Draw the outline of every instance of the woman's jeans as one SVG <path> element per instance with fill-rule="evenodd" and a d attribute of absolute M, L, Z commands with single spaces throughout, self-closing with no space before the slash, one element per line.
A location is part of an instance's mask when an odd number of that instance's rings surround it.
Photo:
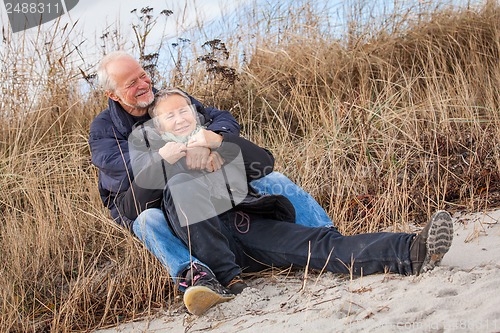
<path fill-rule="evenodd" d="M 210 185 L 201 178 L 188 174 L 180 174 L 171 178 L 164 194 L 163 205 L 170 224 L 175 233 L 185 244 L 189 244 L 193 254 L 210 268 L 220 283 L 225 285 L 242 272 L 241 267 L 246 272 L 258 271 L 270 267 L 280 267 L 293 265 L 338 273 L 361 275 L 389 272 L 407 275 L 412 273 L 409 249 L 413 235 L 402 233 L 370 233 L 351 236 L 342 236 L 335 228 L 321 227 L 312 228 L 287 221 L 279 221 L 274 217 L 284 214 L 267 213 L 267 200 L 256 200 L 252 210 L 257 213 L 250 213 L 238 210 L 238 206 L 220 214 L 216 215 Z M 206 214 L 204 220 L 194 220 L 181 213 L 194 209 L 198 209 Z M 183 185 L 182 191 L 171 191 L 179 184 Z"/>
<path fill-rule="evenodd" d="M 133 225 L 133 232 L 144 244 L 153 255 L 158 258 L 175 282 L 182 272 L 189 268 L 192 262 L 201 263 L 191 255 L 189 250 L 183 242 L 175 236 L 168 224 L 163 213 L 160 209 L 152 208 L 144 211 L 138 216 Z M 265 194 L 280 194 L 286 196 L 292 203 L 296 211 L 296 224 L 312 227 L 332 226 L 332 223 L 325 211 L 308 193 L 291 181 L 285 176 L 277 172 L 274 172 L 264 177 L 251 182 L 252 187 L 260 193 Z"/>

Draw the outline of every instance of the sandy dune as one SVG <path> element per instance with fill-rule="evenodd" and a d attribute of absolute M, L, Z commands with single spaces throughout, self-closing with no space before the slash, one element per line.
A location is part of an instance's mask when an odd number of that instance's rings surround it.
<path fill-rule="evenodd" d="M 157 317 L 101 331 L 109 333 L 113 332 L 215 332 L 219 333 L 248 332 L 464 332 L 500 332 L 500 222 L 500 210 L 490 212 L 464 215 L 454 214 L 455 237 L 452 247 L 439 268 L 416 277 L 407 277 L 389 274 L 350 279 L 349 277 L 326 273 L 322 274 L 310 273 L 304 284 L 304 271 L 296 271 L 288 275 L 282 273 L 272 276 L 250 280 L 250 287 L 232 301 L 216 306 L 200 318 L 187 314 L 181 305 L 167 312 L 160 313 Z"/>

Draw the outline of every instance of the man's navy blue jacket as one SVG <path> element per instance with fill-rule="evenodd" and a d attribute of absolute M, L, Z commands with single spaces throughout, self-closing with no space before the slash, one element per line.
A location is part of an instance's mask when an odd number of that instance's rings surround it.
<path fill-rule="evenodd" d="M 129 155 L 128 138 L 138 120 L 124 110 L 120 104 L 108 98 L 108 108 L 100 113 L 92 122 L 90 128 L 89 141 L 92 157 L 92 162 L 99 170 L 98 188 L 104 205 L 110 210 L 111 215 L 116 222 L 130 228 L 133 222 L 118 212 L 116 200 L 120 198 L 119 194 L 126 192 L 134 178 Z M 198 112 L 203 116 L 207 129 L 219 133 L 230 133 L 239 135 L 240 127 L 232 115 L 228 112 L 209 107 L 205 108 L 199 101 L 190 97 Z M 149 116 L 140 118 L 141 122 L 148 120 Z"/>

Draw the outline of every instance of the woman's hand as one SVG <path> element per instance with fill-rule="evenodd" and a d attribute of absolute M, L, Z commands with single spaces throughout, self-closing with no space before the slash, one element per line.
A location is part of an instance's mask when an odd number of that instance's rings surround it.
<path fill-rule="evenodd" d="M 214 132 L 202 128 L 199 132 L 189 139 L 187 146 L 189 148 L 199 147 L 203 147 L 211 149 L 216 149 L 221 145 L 222 141 L 222 136 Z"/>
<path fill-rule="evenodd" d="M 175 164 L 181 158 L 186 156 L 187 149 L 186 145 L 182 143 L 172 142 L 168 142 L 161 148 L 158 151 L 161 157 L 169 163 L 171 164 Z"/>

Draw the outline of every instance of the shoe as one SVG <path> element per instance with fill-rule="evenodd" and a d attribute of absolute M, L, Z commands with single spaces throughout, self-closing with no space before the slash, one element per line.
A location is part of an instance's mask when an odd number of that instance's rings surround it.
<path fill-rule="evenodd" d="M 185 281 L 181 283 L 181 286 L 187 287 L 183 296 L 184 303 L 188 311 L 192 314 L 200 316 L 215 305 L 224 302 L 231 300 L 236 296 L 228 289 L 222 286 L 211 272 L 207 269 L 199 265 L 193 265 L 193 267 L 187 271 Z"/>
<path fill-rule="evenodd" d="M 248 287 L 247 285 L 238 274 L 236 277 L 234 277 L 226 287 L 227 288 L 229 289 L 232 294 L 237 295 L 241 293 L 244 289 Z"/>
<path fill-rule="evenodd" d="M 432 216 L 429 222 L 420 233 L 413 240 L 410 247 L 410 258 L 412 262 L 412 270 L 414 275 L 418 275 L 421 273 L 431 270 L 437 265 L 438 265 L 451 246 L 453 235 L 453 226 L 452 219 L 449 213 L 445 211 L 437 211 Z"/>

